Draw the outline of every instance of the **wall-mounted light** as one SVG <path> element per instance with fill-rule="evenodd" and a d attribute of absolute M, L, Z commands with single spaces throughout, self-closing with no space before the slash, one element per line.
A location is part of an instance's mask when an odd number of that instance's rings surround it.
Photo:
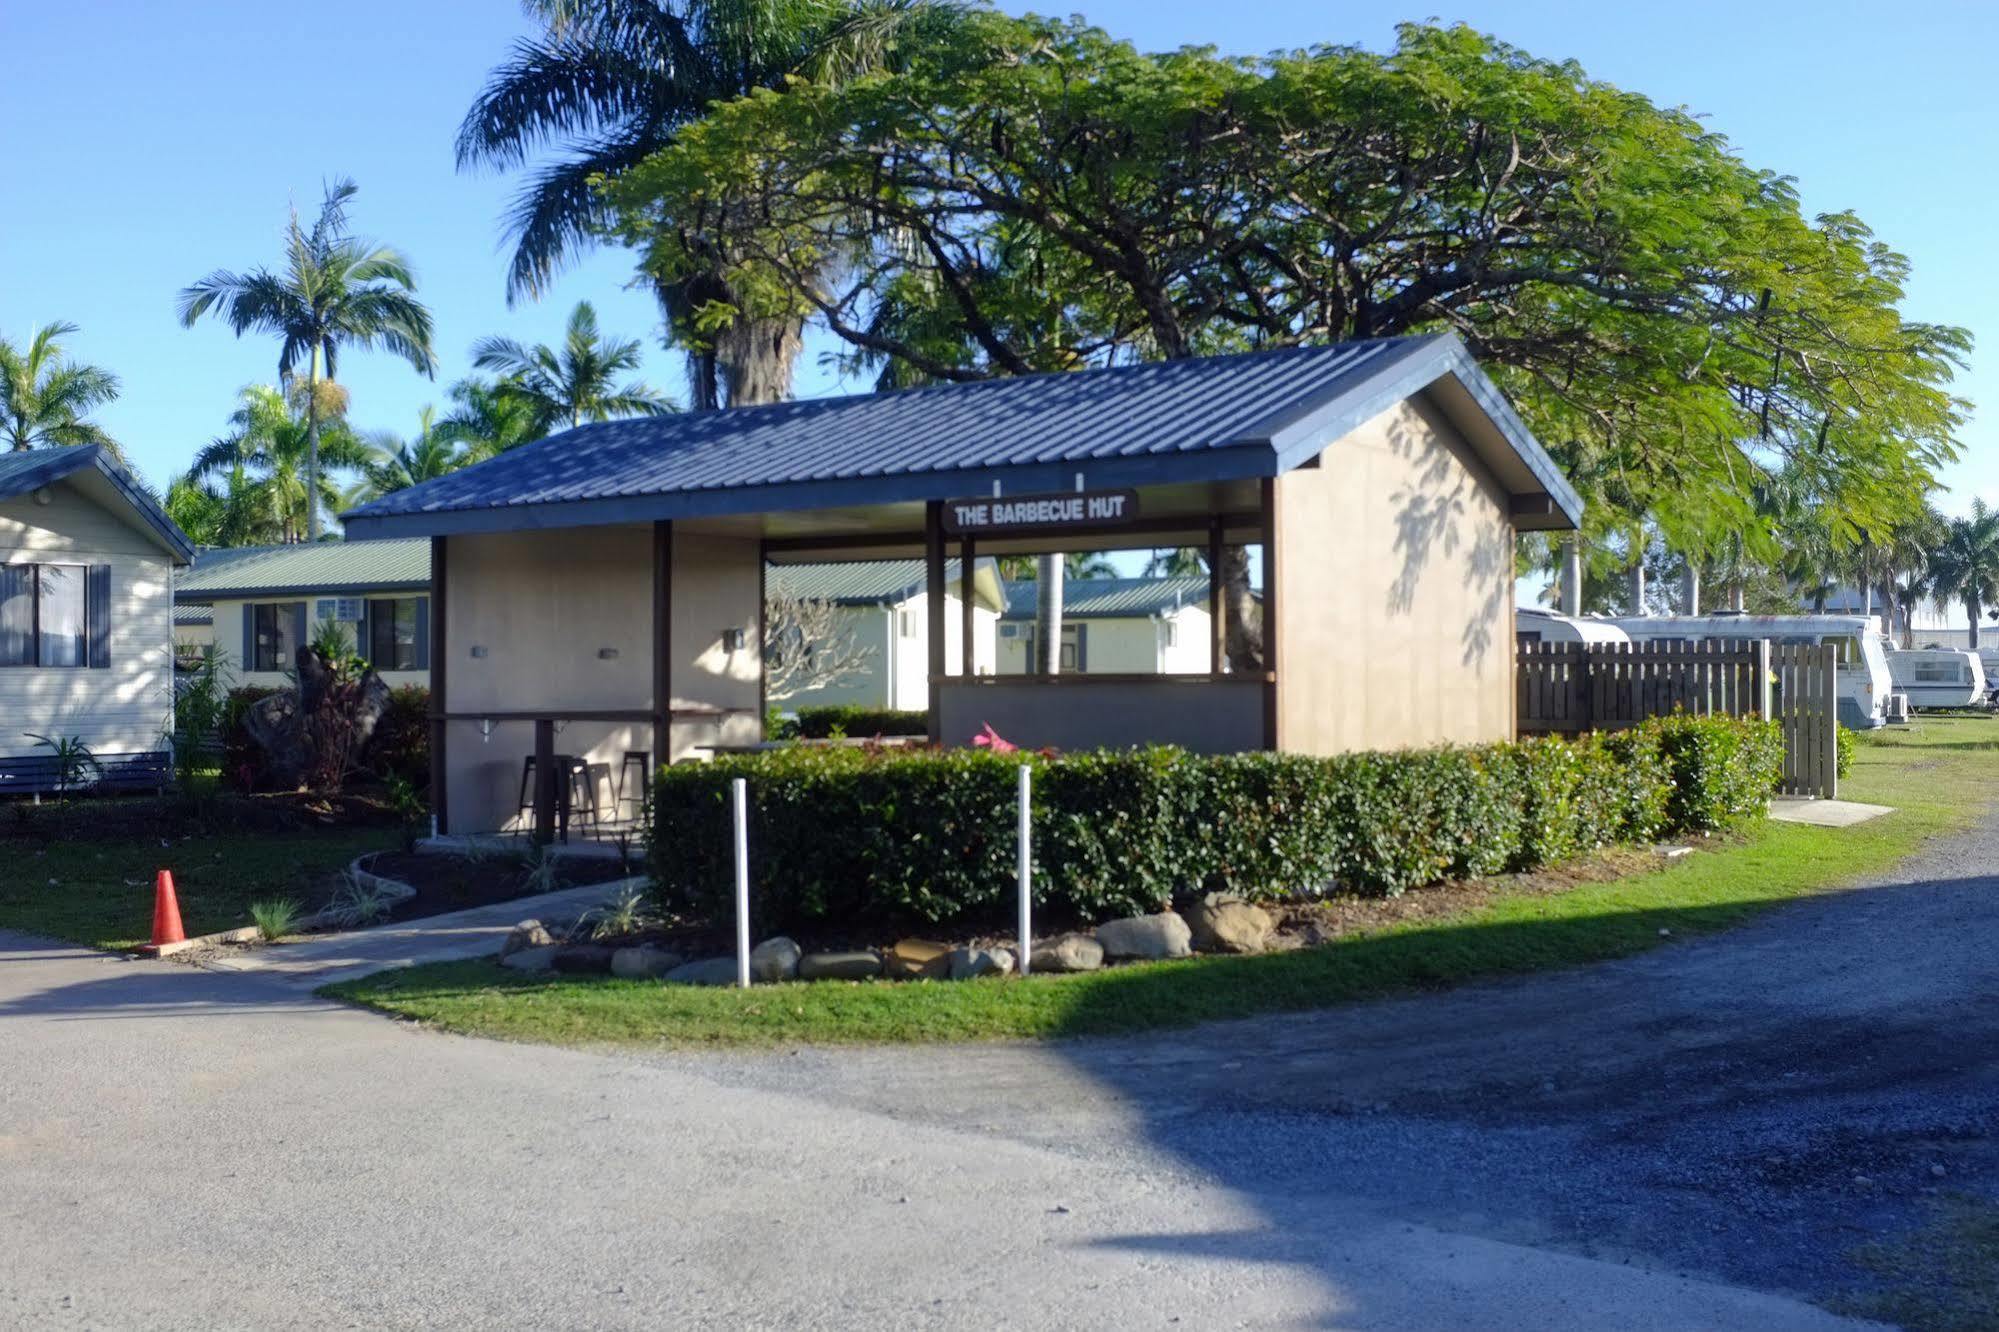
<path fill-rule="evenodd" d="M 47 506 L 52 503 L 53 496 L 51 490 L 45 486 L 36 489 L 33 493 L 33 499 L 36 504 L 42 506 Z"/>
<path fill-rule="evenodd" d="M 725 652 L 733 653 L 743 650 L 745 638 L 744 631 L 741 627 L 724 628 L 721 632 L 722 646 Z"/>
<path fill-rule="evenodd" d="M 487 646 L 474 644 L 470 647 L 469 654 L 473 659 L 482 659 L 486 658 L 488 654 Z"/>

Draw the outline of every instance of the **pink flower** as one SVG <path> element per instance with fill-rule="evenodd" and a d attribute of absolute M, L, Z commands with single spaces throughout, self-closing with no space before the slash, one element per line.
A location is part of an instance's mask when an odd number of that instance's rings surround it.
<path fill-rule="evenodd" d="M 999 754 L 1016 752 L 1018 747 L 999 736 L 989 723 L 985 723 L 981 733 L 973 737 L 971 743 L 975 746 L 988 748 L 993 752 Z"/>

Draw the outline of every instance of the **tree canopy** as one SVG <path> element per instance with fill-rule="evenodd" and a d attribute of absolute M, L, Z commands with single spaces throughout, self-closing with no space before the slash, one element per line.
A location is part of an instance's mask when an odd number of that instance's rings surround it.
<path fill-rule="evenodd" d="M 79 330 L 76 324 L 58 321 L 36 329 L 23 347 L 0 337 L 0 448 L 14 452 L 37 448 L 100 444 L 117 457 L 119 448 L 107 432 L 88 418 L 91 411 L 116 399 L 120 381 L 108 371 L 70 359 L 62 341 Z"/>
<path fill-rule="evenodd" d="M 492 336 L 480 339 L 472 349 L 474 366 L 501 375 L 501 390 L 525 402 L 535 415 L 536 428 L 542 432 L 625 416 L 654 415 L 677 409 L 671 400 L 637 379 L 619 384 L 618 377 L 639 368 L 642 347 L 637 339 L 606 338 L 600 332 L 594 307 L 585 300 L 576 304 L 569 317 L 562 346 L 525 345 L 511 338 Z"/>
<path fill-rule="evenodd" d="M 1650 524 L 1678 549 L 1698 551 L 1735 537 L 1768 554 L 1776 539 L 1758 490 L 1780 472 L 1823 504 L 1835 544 L 1851 546 L 1914 508 L 1954 452 L 1964 406 L 1949 387 L 1970 346 L 1965 331 L 1907 320 L 1899 311 L 1908 264 L 1848 212 L 1805 217 L 1791 179 L 1751 167 L 1701 121 L 1463 27 L 1405 25 L 1391 52 L 1336 45 L 1248 60 L 1196 48 L 1150 55 L 1082 23 L 977 13 L 910 57 L 907 67 L 832 84 L 799 82 L 716 106 L 661 150 L 599 183 L 622 235 L 660 283 L 716 271 L 745 318 L 819 318 L 884 385 L 957 380 L 1336 340 L 1444 332 L 1463 338 L 1589 500 L 1597 533 Z"/>

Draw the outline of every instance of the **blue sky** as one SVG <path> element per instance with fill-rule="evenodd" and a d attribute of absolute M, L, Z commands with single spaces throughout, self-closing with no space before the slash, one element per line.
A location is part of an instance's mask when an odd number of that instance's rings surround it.
<path fill-rule="evenodd" d="M 434 384 L 384 356 L 356 353 L 343 368 L 358 425 L 411 433 L 418 409 L 468 369 L 467 347 L 487 332 L 552 341 L 575 300 L 593 300 L 607 330 L 648 337 L 647 379 L 680 394 L 681 369 L 651 336 L 658 317 L 644 292 L 628 289 L 629 258 L 604 251 L 571 271 L 543 304 L 507 309 L 498 222 L 510 182 L 454 172 L 450 144 L 459 116 L 524 21 L 512 0 L 351 0 L 334 8 L 216 0 L 199 6 L 99 0 L 80 5 L 0 5 L 0 47 L 10 58 L 0 86 L 0 333 L 14 338 L 59 317 L 82 325 L 75 352 L 121 375 L 124 396 L 101 416 L 148 478 L 161 485 L 220 430 L 240 387 L 274 378 L 275 344 L 213 324 L 182 331 L 172 314 L 177 289 L 213 268 L 275 263 L 287 203 L 315 207 L 323 179 L 350 174 L 362 188 L 352 212 L 358 231 L 399 245 L 413 260 L 436 321 L 441 368 Z M 1401 18 L 1464 20 L 1545 57 L 1575 57 L 1595 76 L 1705 115 L 1751 163 L 1796 176 L 1809 210 L 1853 209 L 1916 264 L 1908 308 L 1913 317 L 1967 325 L 1983 344 L 1999 342 L 1999 269 L 1989 261 L 1988 231 L 1999 210 L 1999 119 L 1991 111 L 1989 54 L 1999 42 L 1999 5 L 1929 2 L 1882 8 L 1827 0 L 1628 5 L 1592 0 L 1429 0 L 1413 8 L 1268 0 L 1236 5 L 1090 0 L 1088 18 L 1151 49 L 1198 42 L 1245 54 L 1326 41 L 1385 47 Z M 1950 472 L 1945 508 L 1960 509 L 1974 492 L 1999 501 L 1999 462 L 1987 420 L 1964 431 L 1965 460 Z M 1982 350 L 1959 388 L 1975 401 L 1988 397 L 1990 353 Z M 800 376 L 804 394 L 841 391 L 815 363 Z"/>

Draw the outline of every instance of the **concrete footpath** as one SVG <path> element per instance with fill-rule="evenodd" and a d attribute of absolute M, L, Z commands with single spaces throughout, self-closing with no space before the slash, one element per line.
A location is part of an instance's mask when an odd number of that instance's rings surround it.
<path fill-rule="evenodd" d="M 627 1057 L 445 1037 L 309 997 L 297 972 L 225 975 L 165 962 L 124 960 L 0 933 L 0 1325 L 92 1328 L 1203 1327 L 1648 1329 L 1852 1327 L 1799 1302 L 1621 1259 L 1603 1261 L 1413 1221 L 1350 1195 L 1337 1171 L 1293 1168 L 1281 1207 L 1157 1143 L 1142 1113 L 1086 1150 L 1052 1147 L 979 1128 L 926 1121 L 920 1110 L 945 1087 L 918 1067 L 885 1104 L 864 1108 L 797 1090 L 727 1085 L 710 1061 Z"/>
<path fill-rule="evenodd" d="M 528 897 L 458 912 L 354 931 L 311 936 L 299 942 L 259 948 L 211 952 L 192 959 L 200 966 L 217 972 L 253 974 L 285 989 L 309 992 L 329 983 L 416 964 L 496 954 L 510 929 L 519 921 L 532 918 L 548 921 L 572 920 L 636 880 L 617 880 Z"/>

